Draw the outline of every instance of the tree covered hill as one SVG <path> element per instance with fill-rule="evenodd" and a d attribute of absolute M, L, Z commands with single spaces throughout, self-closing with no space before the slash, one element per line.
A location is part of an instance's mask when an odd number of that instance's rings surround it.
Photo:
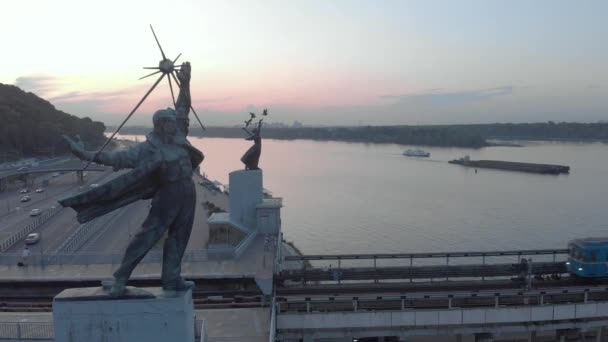
<path fill-rule="evenodd" d="M 608 141 L 608 122 L 588 123 L 546 122 L 544 123 L 510 123 L 446 125 L 384 126 L 332 127 L 299 127 L 295 128 L 279 127 L 263 127 L 262 134 L 263 138 L 288 140 L 299 139 L 337 141 L 373 143 L 391 143 L 407 145 L 479 148 L 492 145 L 487 139 L 506 139 L 539 140 Z M 243 138 L 247 136 L 240 127 L 208 127 L 204 133 L 198 126 L 191 126 L 190 134 L 194 136 L 234 138 Z M 150 127 L 132 126 L 123 128 L 121 132 L 125 134 L 144 134 L 150 131 Z"/>
<path fill-rule="evenodd" d="M 96 147 L 103 143 L 105 139 L 104 135 L 105 125 L 101 122 L 95 122 L 88 118 L 81 118 L 59 111 L 50 103 L 32 93 L 27 93 L 15 86 L 0 83 L 0 154 L 0 159 L 11 159 L 28 156 L 60 154 L 68 152 L 68 148 L 61 138 L 61 134 L 74 135 L 79 134 L 89 149 Z"/>

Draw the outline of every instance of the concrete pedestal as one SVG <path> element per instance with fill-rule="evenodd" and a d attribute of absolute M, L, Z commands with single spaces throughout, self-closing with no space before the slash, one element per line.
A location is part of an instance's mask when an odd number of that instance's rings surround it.
<path fill-rule="evenodd" d="M 192 295 L 191 290 L 174 293 L 174 296 L 165 296 L 161 288 L 149 288 L 139 289 L 128 287 L 128 291 L 126 296 L 118 298 L 109 297 L 106 290 L 99 288 L 66 289 L 55 297 L 53 303 L 53 313 L 55 337 L 55 341 L 70 342 L 116 342 L 139 341 L 154 342 L 159 341 L 194 342 L 194 321 Z"/>
<path fill-rule="evenodd" d="M 263 200 L 263 179 L 262 170 L 240 170 L 229 173 L 229 189 L 230 193 L 229 197 L 230 213 L 230 217 L 231 221 L 238 222 L 253 230 L 256 226 L 256 206 Z"/>

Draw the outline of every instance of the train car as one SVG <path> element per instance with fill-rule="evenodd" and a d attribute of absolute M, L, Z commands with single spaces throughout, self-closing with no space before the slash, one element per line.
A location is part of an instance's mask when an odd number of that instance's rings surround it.
<path fill-rule="evenodd" d="M 608 237 L 602 238 L 591 238 L 577 239 L 570 241 L 568 247 L 569 251 L 568 260 L 566 263 L 567 268 L 570 273 L 580 277 L 588 278 L 599 277 L 604 277 L 608 276 Z"/>

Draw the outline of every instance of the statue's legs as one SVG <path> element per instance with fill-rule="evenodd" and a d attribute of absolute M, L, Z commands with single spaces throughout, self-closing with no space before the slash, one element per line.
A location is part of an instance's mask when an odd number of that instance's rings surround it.
<path fill-rule="evenodd" d="M 194 183 L 190 180 L 188 183 L 184 183 L 184 187 L 181 195 L 183 199 L 182 204 L 175 220 L 169 229 L 168 236 L 164 244 L 163 255 L 162 280 L 163 289 L 180 289 L 185 286 L 181 276 L 181 262 L 191 234 L 194 219 L 196 204 L 196 192 Z"/>
<path fill-rule="evenodd" d="M 195 201 L 188 194 L 188 189 L 194 190 L 194 186 L 187 187 L 193 182 L 189 179 L 188 182 L 184 181 L 171 183 L 160 188 L 152 200 L 152 206 L 149 213 L 140 230 L 129 243 L 126 250 L 120 267 L 114 272 L 115 284 L 112 293 L 117 294 L 122 293 L 129 277 L 136 266 L 145 256 L 148 251 L 158 242 L 168 228 L 173 227 L 178 217 L 183 211 L 182 207 L 187 207 L 192 206 L 192 212 L 194 212 Z M 189 229 L 185 243 L 186 245 L 190 231 Z M 181 261 L 182 251 L 177 262 Z M 190 221 L 190 230 L 193 222 Z M 179 221 L 184 220 L 180 216 Z M 182 246 L 178 243 L 176 247 Z"/>

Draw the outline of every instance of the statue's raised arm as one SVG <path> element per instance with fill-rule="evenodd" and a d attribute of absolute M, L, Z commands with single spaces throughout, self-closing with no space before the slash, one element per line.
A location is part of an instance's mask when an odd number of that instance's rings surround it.
<path fill-rule="evenodd" d="M 189 114 L 191 106 L 190 81 L 191 77 L 191 66 L 189 62 L 184 62 L 177 73 L 177 77 L 179 81 L 179 92 L 176 104 L 176 117 L 178 129 L 184 136 L 187 136 L 189 129 Z"/>

